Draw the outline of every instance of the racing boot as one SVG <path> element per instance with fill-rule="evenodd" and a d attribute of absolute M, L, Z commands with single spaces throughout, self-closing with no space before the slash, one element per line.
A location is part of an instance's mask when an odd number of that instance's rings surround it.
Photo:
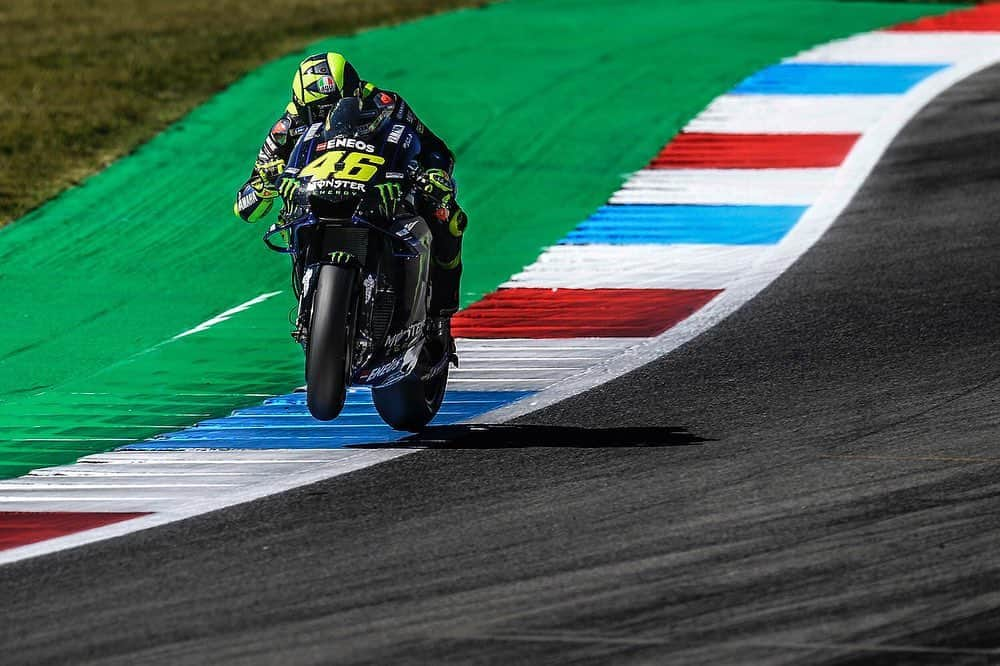
<path fill-rule="evenodd" d="M 458 360 L 455 343 L 451 333 L 451 318 L 459 307 L 459 287 L 462 270 L 460 244 L 450 243 L 439 243 L 437 237 L 434 241 L 434 260 L 432 264 L 430 278 L 431 297 L 429 302 L 426 332 L 438 354 L 448 354 L 453 364 L 458 367 Z M 455 252 L 454 256 L 443 261 L 439 254 L 442 249 L 447 253 Z"/>
<path fill-rule="evenodd" d="M 457 368 L 459 364 L 456 345 L 451 334 L 451 314 L 442 316 L 428 317 L 425 322 L 425 333 L 434 358 L 440 359 L 446 354 L 449 362 Z"/>

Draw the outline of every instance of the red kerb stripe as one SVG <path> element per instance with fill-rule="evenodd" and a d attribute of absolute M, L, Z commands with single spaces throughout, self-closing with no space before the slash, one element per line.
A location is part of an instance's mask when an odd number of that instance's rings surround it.
<path fill-rule="evenodd" d="M 927 31 L 942 32 L 989 32 L 1000 31 L 1000 5 L 983 5 L 973 8 L 953 11 L 943 15 L 924 17 L 911 22 L 903 23 L 888 30 L 899 32 L 923 32 Z"/>
<path fill-rule="evenodd" d="M 106 513 L 84 512 L 0 512 L 0 551 L 63 536 L 147 515 L 147 513 Z"/>
<path fill-rule="evenodd" d="M 565 338 L 588 337 L 648 337 L 660 334 L 699 309 L 718 294 L 721 290 L 623 289 L 572 289 L 512 288 L 491 293 L 454 317 L 452 329 L 455 336 L 469 338 Z"/>
<path fill-rule="evenodd" d="M 734 134 L 712 133 L 680 133 L 651 162 L 650 167 L 655 169 L 674 168 L 809 168 L 836 167 L 842 163 L 860 136 L 855 134 Z"/>

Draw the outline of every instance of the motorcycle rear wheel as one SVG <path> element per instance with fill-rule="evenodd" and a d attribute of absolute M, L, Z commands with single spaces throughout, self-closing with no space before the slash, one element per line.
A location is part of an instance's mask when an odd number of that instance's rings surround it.
<path fill-rule="evenodd" d="M 310 414 L 318 420 L 328 421 L 337 417 L 343 408 L 346 397 L 349 354 L 352 338 L 352 314 L 355 310 L 354 296 L 355 270 L 343 266 L 325 265 L 320 268 L 313 300 L 311 319 L 306 354 L 307 403 Z"/>
<path fill-rule="evenodd" d="M 398 382 L 383 388 L 373 388 L 372 393 L 373 401 L 377 411 L 384 421 L 394 429 L 403 431 L 418 432 L 432 420 L 439 410 L 445 394 L 448 376 L 448 365 L 436 376 L 426 381 L 422 381 L 422 376 L 432 364 L 434 360 L 425 358 L 428 354 L 424 351 L 420 362 L 412 373 Z"/>

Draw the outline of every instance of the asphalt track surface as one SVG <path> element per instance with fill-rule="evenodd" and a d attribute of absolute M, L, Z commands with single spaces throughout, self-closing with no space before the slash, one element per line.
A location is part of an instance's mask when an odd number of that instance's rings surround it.
<path fill-rule="evenodd" d="M 1000 223 L 1000 70 L 999 66 L 966 80 L 937 99 L 902 132 L 851 205 L 823 238 L 773 285 L 722 324 L 660 361 L 505 428 L 437 430 L 435 449 L 303 489 L 149 531 L 0 568 L 2 663 L 673 663 L 1000 664 L 1000 411 Z"/>

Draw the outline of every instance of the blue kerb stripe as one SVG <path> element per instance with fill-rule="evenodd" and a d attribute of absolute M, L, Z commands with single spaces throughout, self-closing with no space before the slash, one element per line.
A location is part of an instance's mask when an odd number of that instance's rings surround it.
<path fill-rule="evenodd" d="M 734 245 L 755 244 L 775 244 L 796 224 L 806 210 L 807 206 L 667 205 L 606 205 L 566 236 L 559 244 L 730 244 Z"/>
<path fill-rule="evenodd" d="M 342 414 L 334 421 L 325 423 L 315 420 L 308 413 L 303 392 L 269 399 L 259 406 L 238 410 L 228 417 L 204 421 L 190 428 L 124 447 L 120 450 L 237 449 L 314 449 L 341 448 L 349 445 L 396 442 L 410 434 L 390 429 L 377 415 L 368 388 L 351 388 Z M 452 391 L 447 393 L 444 404 L 431 425 L 447 425 L 463 421 L 513 402 L 533 393 L 529 391 Z"/>
<path fill-rule="evenodd" d="M 913 65 L 816 64 L 788 63 L 768 67 L 745 79 L 732 90 L 731 94 L 786 94 L 809 95 L 863 94 L 902 94 L 929 76 L 949 66 L 941 64 Z"/>

